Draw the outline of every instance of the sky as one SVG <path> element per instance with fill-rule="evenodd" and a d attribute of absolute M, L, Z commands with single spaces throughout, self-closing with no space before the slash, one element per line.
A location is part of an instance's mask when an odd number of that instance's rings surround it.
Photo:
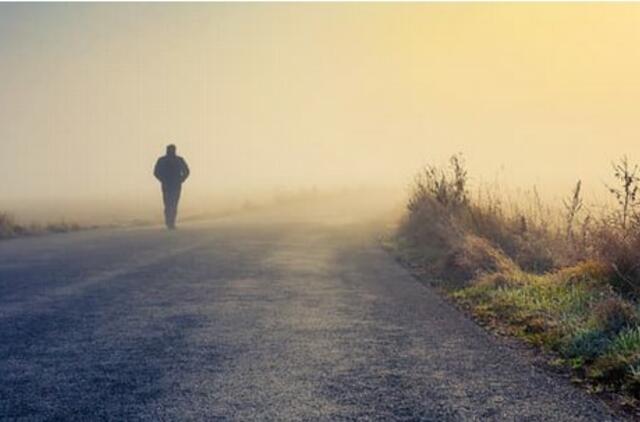
<path fill-rule="evenodd" d="M 474 184 L 500 177 L 514 186 L 536 186 L 541 191 L 567 193 L 578 178 L 588 191 L 600 189 L 609 178 L 610 162 L 626 153 L 632 161 L 640 161 L 640 4 L 506 4 L 502 3 L 472 4 L 262 4 L 135 4 L 0 4 L 0 180 L 0 203 L 30 199 L 73 200 L 85 198 L 109 200 L 155 195 L 159 187 L 150 172 L 167 144 L 174 142 L 191 167 L 192 176 L 185 187 L 193 197 L 229 192 L 291 188 L 385 185 L 404 189 L 415 172 L 426 163 L 440 163 L 453 153 L 463 152 Z"/>

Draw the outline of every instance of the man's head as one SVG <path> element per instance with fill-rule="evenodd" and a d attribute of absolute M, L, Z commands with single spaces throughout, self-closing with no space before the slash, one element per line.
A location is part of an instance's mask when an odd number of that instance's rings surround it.
<path fill-rule="evenodd" d="M 176 154 L 176 146 L 172 144 L 171 144 L 166 147 L 166 154 L 169 156 L 175 156 Z"/>

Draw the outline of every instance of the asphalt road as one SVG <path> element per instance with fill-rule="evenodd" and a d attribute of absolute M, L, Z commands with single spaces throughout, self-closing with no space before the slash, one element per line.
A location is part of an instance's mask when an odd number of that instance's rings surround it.
<path fill-rule="evenodd" d="M 572 386 L 537 369 L 511 349 L 506 348 L 423 285 L 412 278 L 377 245 L 372 227 L 347 221 L 328 223 L 252 216 L 185 225 L 173 233 L 157 227 L 123 230 L 101 230 L 0 242 L 0 420 L 34 420 L 427 420 L 602 421 L 614 419 L 602 404 Z"/>

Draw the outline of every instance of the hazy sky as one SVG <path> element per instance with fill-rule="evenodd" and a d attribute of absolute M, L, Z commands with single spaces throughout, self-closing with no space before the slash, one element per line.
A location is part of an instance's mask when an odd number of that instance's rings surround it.
<path fill-rule="evenodd" d="M 510 183 L 566 191 L 579 176 L 589 185 L 599 185 L 609 174 L 609 161 L 623 154 L 640 161 L 640 4 L 72 4 L 63 4 L 0 4 L 0 180 L 0 198 L 33 197 L 65 198 L 76 197 L 114 198 L 152 193 L 159 189 L 150 172 L 168 142 L 174 142 L 192 167 L 191 192 L 203 193 L 281 186 L 319 186 L 381 182 L 405 186 L 414 170 L 428 161 L 441 161 L 453 152 L 463 151 L 475 180 L 490 180 L 501 167 Z"/>

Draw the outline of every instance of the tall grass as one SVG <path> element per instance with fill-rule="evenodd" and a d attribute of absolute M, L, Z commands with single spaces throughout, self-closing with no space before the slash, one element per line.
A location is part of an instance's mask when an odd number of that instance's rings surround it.
<path fill-rule="evenodd" d="M 462 156 L 454 155 L 444 167 L 427 166 L 414 178 L 407 204 L 407 211 L 398 229 L 398 244 L 412 253 L 404 253 L 431 276 L 444 280 L 443 286 L 458 300 L 470 307 L 478 318 L 509 327 L 509 332 L 557 352 L 591 381 L 640 397 L 640 342 L 639 338 L 640 258 L 639 168 L 624 157 L 612 165 L 614 185 L 607 185 L 615 206 L 587 206 L 582 196 L 583 186 L 580 180 L 556 208 L 543 203 L 536 189 L 532 190 L 525 201 L 513 201 L 498 191 L 484 188 L 473 191 L 469 185 L 469 178 Z"/>
<path fill-rule="evenodd" d="M 0 213 L 0 239 L 7 238 L 14 236 L 17 226 L 12 217 L 8 214 L 4 213 Z"/>
<path fill-rule="evenodd" d="M 75 223 L 68 223 L 64 221 L 41 224 L 32 223 L 27 225 L 18 223 L 12 215 L 0 212 L 0 240 L 26 236 L 39 235 L 47 233 L 61 233 L 79 230 L 81 230 L 83 227 Z"/>
<path fill-rule="evenodd" d="M 596 207 L 587 207 L 582 196 L 582 182 L 578 181 L 566 199 L 555 209 L 543 204 L 536 190 L 524 201 L 513 201 L 498 192 L 480 188 L 475 195 L 470 193 L 468 175 L 461 156 L 453 155 L 446 167 L 428 166 L 414 178 L 407 204 L 407 213 L 398 233 L 415 246 L 436 242 L 453 250 L 468 236 L 476 236 L 485 239 L 524 270 L 541 273 L 590 260 L 597 260 L 611 271 L 611 284 L 625 294 L 640 296 L 640 218 L 638 199 L 639 182 L 638 167 L 629 163 L 625 156 L 613 165 L 613 176 L 618 185 L 606 185 L 618 206 L 613 208 L 599 208 L 606 210 L 597 217 Z"/>

